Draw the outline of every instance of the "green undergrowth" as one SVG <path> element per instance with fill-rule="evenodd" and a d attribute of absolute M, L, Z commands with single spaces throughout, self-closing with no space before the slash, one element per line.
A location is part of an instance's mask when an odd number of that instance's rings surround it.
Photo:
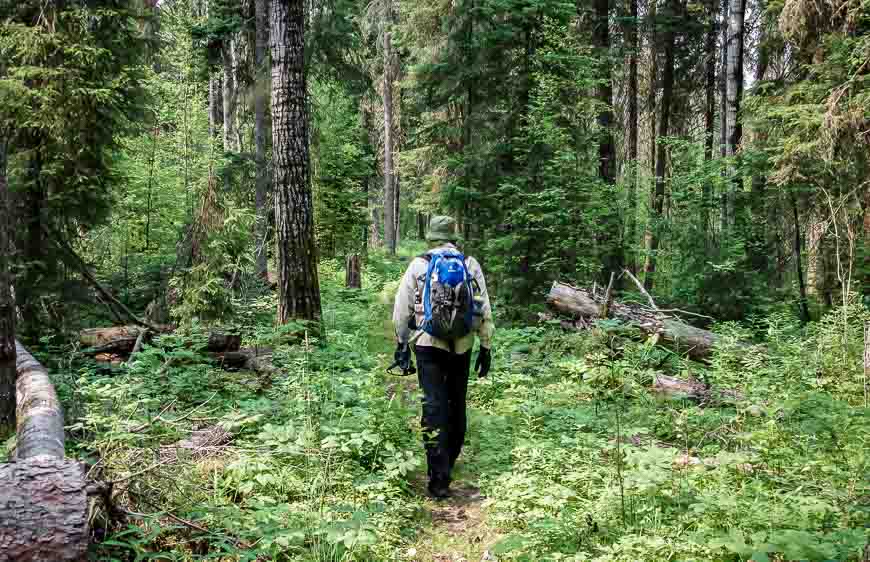
<path fill-rule="evenodd" d="M 230 328 L 242 333 L 245 347 L 272 348 L 273 374 L 223 370 L 201 351 L 204 329 L 195 326 L 153 342 L 127 364 L 112 368 L 71 363 L 55 379 L 68 413 L 70 454 L 87 461 L 91 477 L 111 482 L 115 514 L 98 505 L 93 512 L 95 560 L 427 560 L 445 532 L 469 561 L 485 552 L 500 560 L 859 560 L 870 525 L 870 417 L 864 400 L 860 329 L 867 314 L 859 307 L 837 313 L 804 331 L 788 317 L 770 317 L 751 326 L 722 325 L 726 340 L 707 366 L 688 361 L 650 342 L 636 341 L 606 323 L 589 332 L 565 334 L 555 324 L 498 328 L 492 376 L 470 382 L 470 427 L 466 452 L 459 466 L 459 484 L 479 487 L 484 499 L 474 538 L 462 529 L 441 530 L 431 511 L 439 508 L 424 497 L 425 463 L 419 436 L 419 397 L 416 380 L 385 374 L 392 353 L 391 296 L 413 250 L 399 258 L 368 257 L 361 292 L 343 289 L 343 269 L 331 260 L 321 263 L 325 329 L 320 336 L 292 340 L 272 328 L 274 297 L 270 295 L 235 303 L 238 312 Z M 657 374 L 703 380 L 713 388 L 739 390 L 740 399 L 703 403 L 650 391 Z M 761 332 L 764 342 L 748 348 L 736 341 Z"/>

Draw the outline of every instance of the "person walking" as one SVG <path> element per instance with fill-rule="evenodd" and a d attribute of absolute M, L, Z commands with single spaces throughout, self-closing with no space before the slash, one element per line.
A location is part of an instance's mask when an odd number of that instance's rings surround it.
<path fill-rule="evenodd" d="M 491 342 L 494 330 L 491 307 L 481 266 L 473 257 L 465 257 L 456 246 L 459 240 L 454 219 L 447 216 L 436 216 L 431 219 L 427 235 L 430 250 L 412 260 L 402 279 L 395 301 L 393 316 L 397 340 L 395 363 L 406 375 L 413 371 L 410 346 L 414 347 L 417 363 L 419 384 L 423 392 L 422 424 L 427 461 L 430 494 L 438 499 L 450 496 L 451 472 L 464 444 L 466 429 L 466 397 L 472 351 L 476 334 L 480 341 L 480 350 L 474 367 L 480 378 L 487 377 L 491 364 Z"/>

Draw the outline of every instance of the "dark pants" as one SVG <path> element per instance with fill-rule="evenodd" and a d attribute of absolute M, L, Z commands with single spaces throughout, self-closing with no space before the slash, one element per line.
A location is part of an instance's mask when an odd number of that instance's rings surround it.
<path fill-rule="evenodd" d="M 416 352 L 419 382 L 423 393 L 422 423 L 430 482 L 449 482 L 451 470 L 462 449 L 466 431 L 466 397 L 470 366 L 471 352 L 459 355 L 435 348 L 427 347 L 417 347 Z"/>

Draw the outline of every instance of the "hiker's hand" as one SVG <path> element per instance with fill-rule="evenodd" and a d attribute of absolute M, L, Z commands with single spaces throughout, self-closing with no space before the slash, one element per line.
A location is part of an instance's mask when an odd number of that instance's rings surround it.
<path fill-rule="evenodd" d="M 478 374 L 478 378 L 485 378 L 489 373 L 491 365 L 491 351 L 489 348 L 481 347 L 475 364 L 475 370 Z"/>
<path fill-rule="evenodd" d="M 403 374 L 409 374 L 412 369 L 411 362 L 411 352 L 408 344 L 406 343 L 398 342 L 396 350 L 394 354 L 394 364 L 401 370 Z"/>

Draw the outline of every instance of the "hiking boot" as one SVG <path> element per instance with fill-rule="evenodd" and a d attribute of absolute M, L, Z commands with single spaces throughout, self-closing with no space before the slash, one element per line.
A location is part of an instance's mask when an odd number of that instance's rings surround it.
<path fill-rule="evenodd" d="M 443 499 L 447 498 L 451 495 L 449 487 L 449 483 L 444 481 L 431 481 L 428 486 L 428 490 L 431 496 L 435 499 Z"/>

